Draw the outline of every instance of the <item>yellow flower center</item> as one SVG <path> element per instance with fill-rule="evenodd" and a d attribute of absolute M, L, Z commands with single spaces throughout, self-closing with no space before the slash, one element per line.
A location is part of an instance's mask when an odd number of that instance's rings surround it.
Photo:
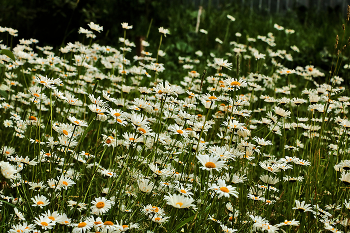
<path fill-rule="evenodd" d="M 84 222 L 80 222 L 82 223 L 79 223 L 77 227 L 80 228 L 82 228 L 86 226 L 88 224 Z"/>
<path fill-rule="evenodd" d="M 123 229 L 128 227 L 128 225 L 122 225 Z"/>
<path fill-rule="evenodd" d="M 146 130 L 142 128 L 139 128 L 138 130 L 143 133 L 146 133 Z"/>
<path fill-rule="evenodd" d="M 220 189 L 222 192 L 229 193 L 229 189 L 226 187 L 220 187 Z"/>
<path fill-rule="evenodd" d="M 216 167 L 215 163 L 211 162 L 207 162 L 205 165 L 205 167 L 210 168 L 216 168 Z"/>
<path fill-rule="evenodd" d="M 103 225 L 114 225 L 113 222 L 109 221 L 107 221 L 103 223 L 105 224 Z"/>
<path fill-rule="evenodd" d="M 38 200 L 37 205 L 43 205 L 45 203 L 41 201 L 39 201 Z"/>
<path fill-rule="evenodd" d="M 182 134 L 183 134 L 183 131 L 179 129 L 178 131 L 177 129 L 177 133 Z"/>
<path fill-rule="evenodd" d="M 214 100 L 218 98 L 214 96 L 210 96 L 211 97 L 207 97 L 209 98 L 207 99 Z"/>
<path fill-rule="evenodd" d="M 181 208 L 183 204 L 182 202 L 178 202 L 179 203 L 176 203 L 177 206 L 178 204 Z"/>
<path fill-rule="evenodd" d="M 68 135 L 68 131 L 66 130 L 61 131 L 63 132 L 64 135 L 65 133 L 66 137 Z"/>
<path fill-rule="evenodd" d="M 97 208 L 100 209 L 104 207 L 105 206 L 104 202 L 98 202 L 96 205 Z"/>
<path fill-rule="evenodd" d="M 46 222 L 41 222 L 41 225 L 44 226 L 48 226 L 48 223 Z"/>
<path fill-rule="evenodd" d="M 55 221 L 55 218 L 52 216 L 47 217 L 53 221 Z"/>
<path fill-rule="evenodd" d="M 68 186 L 68 182 L 64 181 L 61 183 L 66 186 Z"/>
<path fill-rule="evenodd" d="M 156 221 L 160 221 L 162 219 L 160 217 L 156 217 L 155 220 Z"/>
<path fill-rule="evenodd" d="M 179 191 L 182 193 L 187 193 L 186 190 L 182 189 Z"/>
<path fill-rule="evenodd" d="M 240 86 L 241 84 L 241 83 L 237 81 L 234 81 L 229 84 L 232 86 Z"/>

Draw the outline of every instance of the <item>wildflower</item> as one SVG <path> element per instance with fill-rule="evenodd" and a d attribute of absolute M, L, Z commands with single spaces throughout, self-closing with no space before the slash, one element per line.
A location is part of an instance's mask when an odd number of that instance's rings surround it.
<path fill-rule="evenodd" d="M 232 66 L 232 63 L 228 63 L 228 60 L 225 60 L 221 58 L 214 58 L 214 61 L 215 65 L 219 67 L 219 68 L 222 67 L 220 68 L 224 67 L 230 70 L 231 70 Z"/>
<path fill-rule="evenodd" d="M 50 203 L 48 199 L 44 196 L 42 195 L 40 196 L 38 195 L 33 198 L 30 199 L 35 203 L 31 206 L 39 206 L 41 208 L 44 206 L 48 205 Z"/>
<path fill-rule="evenodd" d="M 88 25 L 91 29 L 96 31 L 100 33 L 102 30 L 103 32 L 103 26 L 99 26 L 99 25 L 92 22 L 91 21 Z"/>
<path fill-rule="evenodd" d="M 62 176 L 59 180 L 57 185 L 57 189 L 63 188 L 63 189 L 67 190 L 67 188 L 75 184 L 75 182 L 68 177 L 64 176 Z"/>
<path fill-rule="evenodd" d="M 90 221 L 84 220 L 86 221 L 82 221 L 78 223 L 72 224 L 73 227 L 74 225 L 73 231 L 72 229 L 72 233 L 84 233 L 91 229 L 93 227 L 94 223 Z"/>
<path fill-rule="evenodd" d="M 185 188 L 182 186 L 180 187 L 176 187 L 176 188 L 182 195 L 189 196 L 193 195 L 193 194 L 190 190 L 189 188 Z"/>
<path fill-rule="evenodd" d="M 88 126 L 87 122 L 83 121 L 84 120 L 79 120 L 74 117 L 69 116 L 68 119 L 72 123 L 77 126 L 82 126 L 86 127 Z"/>
<path fill-rule="evenodd" d="M 279 179 L 277 178 L 272 177 L 267 175 L 264 175 L 260 176 L 260 179 L 265 183 L 270 184 L 268 185 L 273 185 L 279 182 Z"/>
<path fill-rule="evenodd" d="M 203 29 L 200 29 L 199 31 L 204 34 L 208 34 L 208 31 Z"/>
<path fill-rule="evenodd" d="M 238 198 L 238 192 L 236 191 L 236 187 L 234 187 L 230 185 L 226 185 L 225 181 L 221 179 L 220 179 L 216 182 L 218 183 L 213 185 L 209 188 L 215 190 L 218 195 L 218 198 L 223 197 L 221 196 L 230 197 L 231 194 L 237 198 Z"/>
<path fill-rule="evenodd" d="M 16 167 L 12 165 L 8 162 L 0 161 L 0 166 L 2 175 L 7 179 L 14 179 L 16 175 L 20 170 L 18 169 L 16 169 Z"/>
<path fill-rule="evenodd" d="M 233 16 L 229 15 L 227 15 L 227 18 L 231 20 L 231 21 L 235 21 L 235 18 Z"/>
<path fill-rule="evenodd" d="M 225 80 L 224 79 L 225 84 L 229 86 L 229 90 L 237 90 L 241 88 L 242 87 L 246 87 L 247 85 L 246 81 L 245 81 L 241 79 L 229 78 Z"/>
<path fill-rule="evenodd" d="M 276 106 L 275 105 L 275 109 L 274 109 L 276 114 L 282 117 L 289 117 L 291 113 L 290 111 L 286 110 L 283 109 Z"/>
<path fill-rule="evenodd" d="M 313 212 L 312 208 L 311 207 L 310 208 L 311 204 L 305 204 L 305 201 L 299 202 L 301 201 L 295 200 L 296 206 L 297 207 L 292 208 L 298 210 L 302 212 Z"/>
<path fill-rule="evenodd" d="M 161 223 L 167 222 L 170 217 L 164 217 L 161 215 L 157 215 L 155 214 L 152 219 L 152 221 L 158 223 L 163 224 Z"/>
<path fill-rule="evenodd" d="M 154 184 L 152 181 L 151 183 L 149 179 L 140 179 L 136 182 L 138 183 L 138 186 L 140 190 L 141 191 L 146 193 L 150 193 L 154 186 Z"/>
<path fill-rule="evenodd" d="M 113 204 L 114 206 L 114 201 L 108 200 L 104 197 L 98 197 L 100 198 L 95 198 L 95 200 L 91 202 L 92 206 L 91 207 L 92 214 L 94 214 L 98 215 L 103 214 L 109 211 L 110 207 L 111 208 Z"/>
<path fill-rule="evenodd" d="M 36 225 L 40 226 L 43 230 L 52 229 L 54 225 L 55 227 L 55 222 L 51 221 L 52 220 L 47 217 L 40 216 L 39 218 L 35 217 L 35 221 Z"/>
<path fill-rule="evenodd" d="M 29 189 L 36 191 L 40 191 L 42 189 L 46 187 L 43 183 L 43 182 L 36 183 L 34 182 L 30 182 L 28 183 L 30 187 Z"/>
<path fill-rule="evenodd" d="M 222 169 L 222 168 L 226 168 L 225 161 L 220 161 L 219 162 L 220 158 L 219 156 L 210 156 L 205 154 L 203 155 L 198 155 L 197 158 L 202 165 L 201 169 L 206 170 L 216 170 L 218 171 Z"/>
<path fill-rule="evenodd" d="M 53 222 L 55 223 L 60 221 L 61 217 L 61 215 L 56 211 L 55 211 L 51 213 L 51 211 L 49 210 L 47 211 L 43 214 L 41 215 L 45 218 L 48 218 Z"/>
<path fill-rule="evenodd" d="M 278 30 L 284 30 L 284 27 L 281 26 L 277 24 L 274 24 L 274 28 L 276 28 Z"/>
<path fill-rule="evenodd" d="M 195 202 L 193 201 L 195 200 L 191 197 L 185 197 L 181 195 L 174 194 L 174 195 L 169 194 L 167 197 L 167 194 L 164 198 L 167 202 L 168 205 L 171 205 L 176 208 L 187 208 L 191 207 L 195 208 L 195 205 L 191 203 Z"/>
<path fill-rule="evenodd" d="M 124 22 L 125 23 L 121 23 L 123 29 L 132 29 L 133 27 L 131 24 L 129 27 L 128 23 Z"/>
<path fill-rule="evenodd" d="M 160 33 L 163 33 L 166 38 L 166 34 L 170 34 L 169 30 L 167 29 L 163 29 L 165 28 L 161 27 L 158 29 Z"/>
<path fill-rule="evenodd" d="M 342 171 L 341 177 L 339 179 L 345 184 L 350 185 L 350 172 L 346 173 L 345 170 L 343 173 Z"/>

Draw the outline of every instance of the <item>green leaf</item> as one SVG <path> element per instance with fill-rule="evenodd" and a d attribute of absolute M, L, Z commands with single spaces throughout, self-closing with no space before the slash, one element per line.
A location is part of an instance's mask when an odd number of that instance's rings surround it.
<path fill-rule="evenodd" d="M 8 97 L 8 96 L 6 92 L 2 90 L 0 90 L 0 95 L 4 97 L 6 100 Z"/>
<path fill-rule="evenodd" d="M 16 61 L 14 54 L 9 50 L 4 49 L 0 51 L 0 54 L 3 54 L 9 57 L 14 61 Z"/>
<path fill-rule="evenodd" d="M 187 223 L 191 221 L 195 218 L 195 215 L 192 215 L 192 216 L 179 223 L 174 229 L 171 233 L 174 233 L 175 232 Z"/>

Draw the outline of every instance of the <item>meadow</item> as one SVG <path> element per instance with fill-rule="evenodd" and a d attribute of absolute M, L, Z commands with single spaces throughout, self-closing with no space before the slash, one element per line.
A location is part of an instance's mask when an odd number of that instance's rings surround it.
<path fill-rule="evenodd" d="M 1 232 L 90 232 L 231 232 L 350 232 L 350 164 L 348 138 L 350 125 L 348 108 L 350 104 L 347 54 L 349 13 L 333 39 L 332 52 L 322 52 L 322 57 L 330 66 L 325 70 L 308 63 L 307 45 L 298 43 L 296 36 L 299 32 L 275 22 L 267 24 L 267 34 L 248 35 L 247 30 L 233 30 L 232 26 L 245 19 L 226 14 L 219 19 L 222 26 L 220 32 L 201 23 L 193 36 L 192 45 L 182 41 L 171 28 L 149 26 L 146 37 L 140 43 L 141 52 L 137 56 L 135 43 L 127 38 L 137 25 L 118 22 L 123 31 L 118 39 L 119 47 L 97 44 L 94 40 L 107 29 L 93 22 L 78 29 L 83 41 L 70 42 L 57 49 L 50 46 L 39 46 L 37 39 L 20 39 L 18 44 L 11 43 L 19 32 L 15 29 L 1 26 L 0 59 L 0 150 L 0 212 Z M 147 42 L 150 33 L 158 41 Z"/>

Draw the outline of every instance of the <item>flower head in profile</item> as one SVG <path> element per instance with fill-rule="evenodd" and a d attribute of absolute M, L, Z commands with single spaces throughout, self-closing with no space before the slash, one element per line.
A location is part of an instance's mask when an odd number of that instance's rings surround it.
<path fill-rule="evenodd" d="M 103 26 L 99 26 L 99 25 L 92 22 L 91 21 L 88 25 L 91 29 L 96 31 L 100 33 L 102 30 L 103 32 Z"/>
<path fill-rule="evenodd" d="M 161 27 L 157 30 L 159 30 L 159 33 L 163 33 L 166 38 L 167 33 L 168 34 L 170 34 L 170 33 L 168 29 L 163 29 L 165 28 Z"/>
<path fill-rule="evenodd" d="M 68 120 L 72 123 L 77 126 L 83 126 L 87 127 L 88 126 L 87 122 L 83 121 L 84 120 L 79 120 L 74 117 L 70 117 L 69 115 Z"/>
<path fill-rule="evenodd" d="M 224 67 L 230 70 L 231 70 L 232 66 L 232 63 L 228 63 L 228 60 L 224 60 L 223 58 L 214 58 L 215 65 L 219 67 Z"/>
<path fill-rule="evenodd" d="M 235 18 L 233 16 L 229 15 L 227 15 L 227 18 L 231 20 L 231 21 L 235 21 Z"/>
<path fill-rule="evenodd" d="M 169 196 L 165 196 L 164 198 L 167 202 L 168 205 L 171 205 L 176 208 L 185 208 L 194 207 L 195 209 L 195 205 L 191 203 L 195 202 L 193 201 L 195 200 L 191 197 L 187 197 L 180 195 L 176 195 L 178 194 L 170 195 L 169 193 Z"/>
<path fill-rule="evenodd" d="M 132 29 L 133 27 L 131 24 L 129 27 L 128 23 L 124 22 L 122 23 L 121 24 L 123 29 Z"/>

